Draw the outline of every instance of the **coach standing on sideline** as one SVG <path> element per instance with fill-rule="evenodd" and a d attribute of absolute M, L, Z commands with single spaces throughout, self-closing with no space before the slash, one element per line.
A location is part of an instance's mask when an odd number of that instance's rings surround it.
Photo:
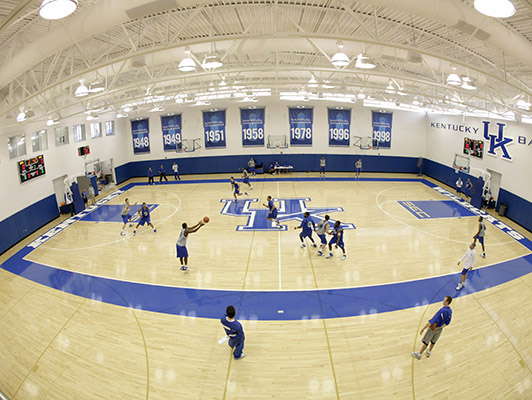
<path fill-rule="evenodd" d="M 435 314 L 425 325 L 420 332 L 420 336 L 428 328 L 429 328 L 422 340 L 423 345 L 422 346 L 420 352 L 413 352 L 412 356 L 420 361 L 422 353 L 427 349 L 427 358 L 429 358 L 433 348 L 440 336 L 444 327 L 448 326 L 450 324 L 452 316 L 452 310 L 449 306 L 452 301 L 452 296 L 446 296 L 443 301 L 443 307 L 438 310 Z M 430 347 L 428 350 L 429 343 L 430 341 Z"/>
<path fill-rule="evenodd" d="M 242 351 L 244 347 L 245 336 L 243 330 L 241 323 L 235 319 L 236 312 L 234 307 L 231 305 L 226 308 L 226 313 L 221 319 L 221 323 L 229 339 L 228 343 L 230 347 L 234 349 L 233 354 L 235 360 L 243 359 L 245 355 Z"/>

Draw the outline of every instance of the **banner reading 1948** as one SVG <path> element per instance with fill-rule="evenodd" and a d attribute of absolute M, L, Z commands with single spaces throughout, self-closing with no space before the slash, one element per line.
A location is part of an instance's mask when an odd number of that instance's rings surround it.
<path fill-rule="evenodd" d="M 145 119 L 135 120 L 131 120 L 131 126 L 134 152 L 135 154 L 139 153 L 150 152 L 149 127 L 149 119 Z"/>

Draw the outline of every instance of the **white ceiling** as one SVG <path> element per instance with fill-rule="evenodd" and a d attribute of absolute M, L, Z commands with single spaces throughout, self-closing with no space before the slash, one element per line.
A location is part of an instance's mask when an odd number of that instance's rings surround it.
<path fill-rule="evenodd" d="M 371 0 L 364 1 L 332 0 L 226 0 L 212 1 L 190 0 L 80 0 L 76 13 L 60 21 L 44 21 L 38 14 L 40 0 L 1 0 L 0 8 L 0 126 L 15 125 L 15 114 L 21 109 L 31 109 L 35 114 L 31 121 L 47 120 L 50 115 L 64 118 L 92 109 L 100 113 L 117 113 L 124 104 L 135 104 L 144 113 L 155 104 L 165 107 L 176 106 L 175 97 L 190 99 L 180 107 L 194 107 L 193 98 L 210 99 L 211 103 L 242 101 L 243 96 L 272 93 L 258 101 L 278 101 L 281 93 L 299 93 L 311 99 L 327 98 L 328 94 L 354 97 L 361 92 L 378 100 L 409 104 L 416 100 L 434 109 L 486 110 L 501 114 L 510 111 L 524 113 L 515 106 L 519 97 L 529 101 L 532 90 L 532 8 L 526 0 L 514 0 L 518 12 L 504 21 L 482 16 L 472 8 L 473 0 Z M 177 68 L 187 45 L 198 62 L 214 47 L 223 60 L 225 66 L 215 71 L 178 72 Z M 356 69 L 353 62 L 345 68 L 337 69 L 329 63 L 339 38 L 345 43 L 344 51 L 352 60 L 364 49 L 379 66 L 370 72 Z M 467 74 L 477 82 L 478 90 L 470 91 L 446 85 L 445 80 L 453 65 L 462 76 Z M 78 99 L 73 95 L 80 79 L 104 82 L 105 91 Z M 388 94 L 383 91 L 391 79 L 406 95 Z M 320 86 L 310 88 L 307 84 L 313 74 Z M 132 66 L 132 59 L 143 61 L 144 67 Z M 222 76 L 228 86 L 219 86 Z"/>

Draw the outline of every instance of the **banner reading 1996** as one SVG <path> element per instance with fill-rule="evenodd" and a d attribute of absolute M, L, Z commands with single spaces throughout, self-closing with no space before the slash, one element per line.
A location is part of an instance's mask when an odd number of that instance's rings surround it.
<path fill-rule="evenodd" d="M 182 141 L 181 134 L 181 114 L 176 115 L 168 116 L 161 116 L 161 122 L 163 139 L 164 151 L 176 151 L 176 143 L 180 143 Z"/>
<path fill-rule="evenodd" d="M 210 148 L 225 147 L 226 145 L 225 115 L 225 110 L 218 111 L 203 111 L 203 118 L 205 141 L 205 148 Z"/>
<path fill-rule="evenodd" d="M 243 146 L 264 146 L 264 107 L 259 109 L 241 109 L 242 140 Z"/>
<path fill-rule="evenodd" d="M 329 146 L 350 146 L 350 125 L 351 109 L 342 109 L 328 108 L 329 128 Z"/>
<path fill-rule="evenodd" d="M 134 154 L 139 153 L 150 152 L 149 127 L 149 119 L 145 119 L 135 120 L 131 120 L 131 127 L 132 133 Z"/>
<path fill-rule="evenodd" d="M 391 141 L 392 119 L 392 113 L 388 113 L 382 112 L 372 111 L 373 131 L 372 138 L 373 136 L 373 147 L 386 148 L 391 148 Z"/>
<path fill-rule="evenodd" d="M 312 145 L 312 134 L 313 112 L 313 108 L 289 108 L 290 134 L 290 146 L 307 145 Z"/>

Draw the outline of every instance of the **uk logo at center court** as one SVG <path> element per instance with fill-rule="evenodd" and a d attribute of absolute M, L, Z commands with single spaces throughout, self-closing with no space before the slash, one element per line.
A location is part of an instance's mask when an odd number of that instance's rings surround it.
<path fill-rule="evenodd" d="M 345 211 L 340 207 L 307 207 L 306 202 L 310 202 L 311 198 L 304 198 L 272 199 L 278 207 L 278 218 L 282 226 L 282 230 L 273 226 L 272 221 L 266 220 L 269 210 L 261 204 L 261 208 L 250 208 L 253 203 L 258 203 L 259 199 L 253 198 L 251 199 L 241 200 L 235 201 L 231 199 L 223 199 L 219 201 L 225 204 L 220 214 L 237 217 L 248 217 L 246 225 L 238 225 L 236 231 L 274 231 L 287 230 L 287 226 L 282 224 L 289 221 L 302 221 L 304 217 L 304 213 L 308 211 L 315 224 L 324 219 L 325 214 Z M 356 229 L 354 224 L 341 222 L 341 229 Z M 336 220 L 331 218 L 329 221 L 331 228 Z"/>

